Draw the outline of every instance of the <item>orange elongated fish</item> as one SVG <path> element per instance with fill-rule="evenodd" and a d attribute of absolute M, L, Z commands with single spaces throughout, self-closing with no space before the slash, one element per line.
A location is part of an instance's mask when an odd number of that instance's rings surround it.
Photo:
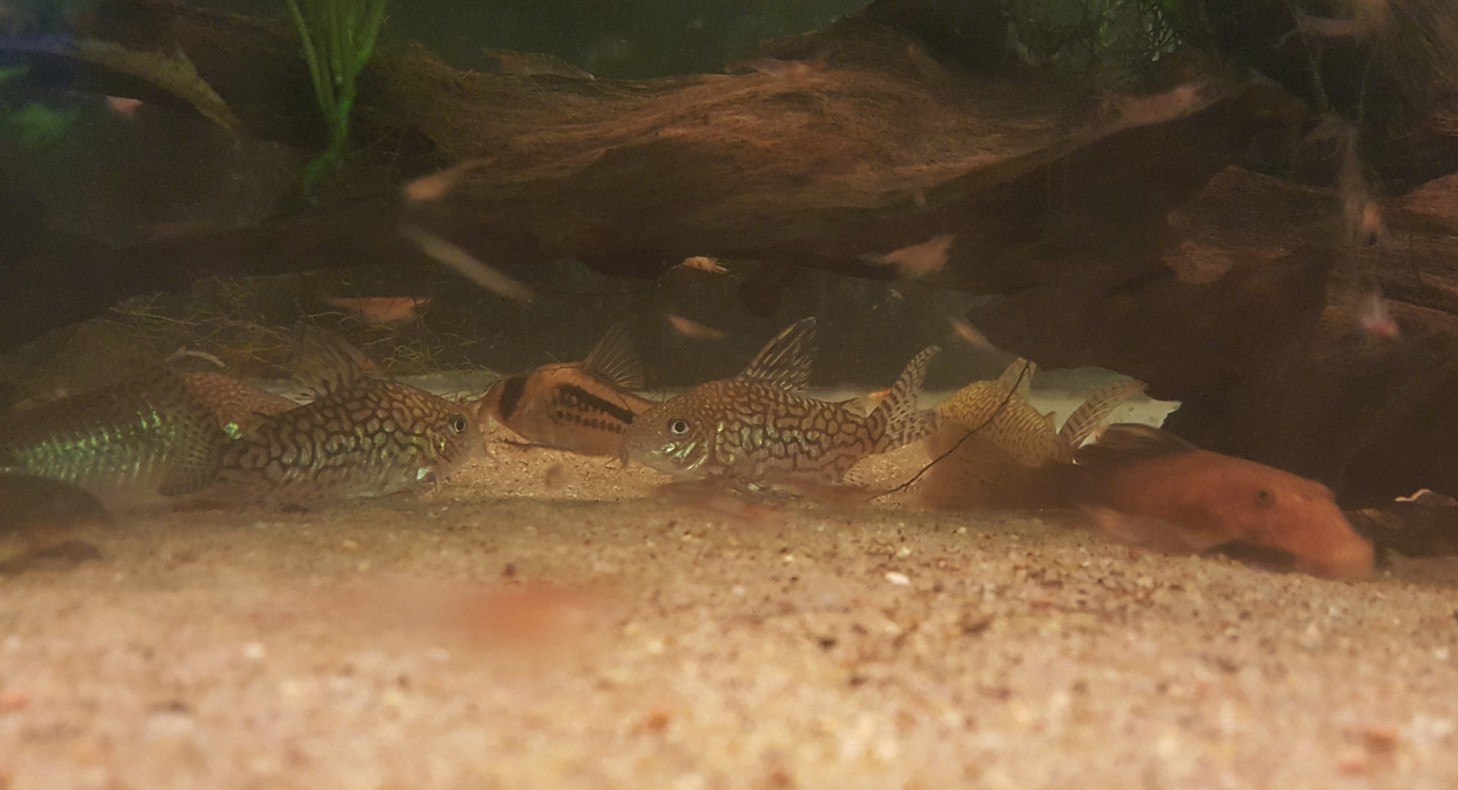
<path fill-rule="evenodd" d="M 479 426 L 486 426 L 490 420 L 503 425 L 530 442 L 586 455 L 621 456 L 623 437 L 638 415 L 654 403 L 632 392 L 644 386 L 641 364 L 630 346 L 625 328 L 617 324 L 608 331 L 582 362 L 549 364 L 499 380 L 472 406 Z"/>
<path fill-rule="evenodd" d="M 636 419 L 625 440 L 624 457 L 680 479 L 724 478 L 749 482 L 841 482 L 851 467 L 868 455 L 885 452 L 925 437 L 935 427 L 935 412 L 918 410 L 916 402 L 927 368 L 941 349 L 932 345 L 911 360 L 886 397 L 867 415 L 850 404 L 822 401 L 799 394 L 807 385 L 815 323 L 808 317 L 787 328 L 769 342 L 737 377 L 702 384 L 685 394 L 656 405 Z"/>
<path fill-rule="evenodd" d="M 1061 430 L 1055 430 L 1054 413 L 1040 414 L 1027 400 L 1037 365 L 1019 358 L 996 380 L 972 382 L 939 404 L 940 427 L 926 442 L 932 462 L 919 493 L 930 506 L 947 509 L 981 507 L 1026 507 L 1044 503 L 1042 470 L 1052 465 L 1072 463 L 1076 450 L 1116 407 L 1144 390 L 1143 382 L 1125 381 L 1099 388 L 1067 418 Z"/>
<path fill-rule="evenodd" d="M 1058 467 L 1055 472 L 1070 503 L 1091 506 L 1095 527 L 1117 539 L 1164 550 L 1202 552 L 1218 547 L 1237 546 L 1289 554 L 1298 570 L 1324 577 L 1361 580 L 1373 570 L 1373 547 L 1355 532 L 1327 487 L 1308 479 L 1252 461 L 1202 450 L 1162 430 L 1141 425 L 1119 424 L 1106 429 L 1096 442 L 1078 450 L 1075 464 Z"/>

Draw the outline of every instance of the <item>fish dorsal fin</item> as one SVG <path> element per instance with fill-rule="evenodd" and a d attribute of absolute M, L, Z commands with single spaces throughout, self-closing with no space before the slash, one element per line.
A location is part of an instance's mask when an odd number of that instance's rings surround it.
<path fill-rule="evenodd" d="M 1082 405 L 1071 414 L 1059 433 L 1069 448 L 1075 449 L 1082 445 L 1115 409 L 1129 399 L 1143 393 L 1146 387 L 1145 383 L 1135 380 L 1128 380 L 1107 385 L 1093 391 Z"/>
<path fill-rule="evenodd" d="M 369 377 L 368 370 L 372 365 L 364 353 L 336 334 L 318 328 L 303 328 L 299 334 L 299 351 L 293 375 L 296 380 L 317 396 L 323 396 Z"/>
<path fill-rule="evenodd" d="M 775 386 L 792 391 L 804 390 L 808 385 L 810 370 L 813 360 L 816 323 L 814 316 L 804 318 L 784 329 L 766 344 L 747 365 L 737 377 Z"/>
<path fill-rule="evenodd" d="M 1037 370 L 1037 364 L 1019 357 L 997 378 L 997 386 L 1006 391 L 1011 391 L 1025 400 L 1030 396 L 1031 388 L 1031 382 Z"/>
<path fill-rule="evenodd" d="M 1108 427 L 1098 437 L 1095 442 L 1080 449 L 1075 457 L 1079 463 L 1095 463 L 1107 461 L 1129 461 L 1199 451 L 1196 446 L 1166 431 L 1150 426 L 1140 424 L 1120 423 Z"/>
<path fill-rule="evenodd" d="M 641 362 L 634 350 L 624 323 L 618 323 L 611 326 L 582 362 L 582 369 L 622 389 L 629 390 L 639 390 L 645 387 L 645 378 Z"/>
<path fill-rule="evenodd" d="M 885 398 L 878 403 L 873 413 L 884 415 L 886 421 L 884 434 L 878 439 L 876 452 L 884 452 L 924 438 L 932 434 L 938 426 L 939 418 L 936 411 L 919 409 L 917 403 L 927 371 L 941 351 L 939 346 L 929 346 L 910 361 Z"/>

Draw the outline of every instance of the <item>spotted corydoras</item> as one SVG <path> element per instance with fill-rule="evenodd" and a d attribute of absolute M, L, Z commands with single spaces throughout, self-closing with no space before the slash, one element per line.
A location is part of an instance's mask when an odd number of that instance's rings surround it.
<path fill-rule="evenodd" d="M 421 488 L 443 479 L 468 454 L 471 422 L 464 407 L 414 386 L 366 375 L 361 355 L 338 339 L 320 332 L 305 336 L 306 360 L 300 379 L 320 393 L 312 402 L 281 414 L 265 416 L 226 447 L 219 464 L 218 485 L 210 494 L 230 499 L 271 503 L 317 504 L 331 500 L 375 496 Z"/>
<path fill-rule="evenodd" d="M 608 331 L 582 362 L 548 364 L 498 381 L 472 407 L 482 428 L 490 421 L 498 422 L 530 442 L 587 455 L 621 455 L 624 435 L 637 416 L 654 404 L 631 391 L 643 388 L 643 372 L 622 325 L 616 325 Z"/>
<path fill-rule="evenodd" d="M 654 407 L 636 419 L 625 440 L 624 456 L 654 469 L 680 478 L 724 477 L 757 482 L 805 480 L 839 482 L 856 463 L 868 455 L 885 452 L 925 436 L 935 427 L 935 413 L 915 408 L 925 371 L 940 349 L 928 347 L 911 361 L 886 397 L 867 415 L 846 404 L 816 400 L 799 393 L 807 386 L 815 326 L 813 318 L 806 318 L 787 328 L 768 343 L 737 377 L 706 383 Z"/>

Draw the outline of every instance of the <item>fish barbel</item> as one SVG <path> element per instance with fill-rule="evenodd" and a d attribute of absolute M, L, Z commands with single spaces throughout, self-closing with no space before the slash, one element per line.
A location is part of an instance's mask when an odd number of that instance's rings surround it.
<path fill-rule="evenodd" d="M 928 435 L 935 425 L 935 413 L 916 409 L 916 400 L 927 369 L 939 350 L 935 345 L 924 350 L 909 363 L 887 397 L 865 416 L 846 404 L 823 401 L 798 394 L 807 384 L 815 324 L 808 317 L 787 328 L 768 343 L 737 377 L 707 383 L 651 408 L 635 421 L 624 442 L 624 456 L 656 470 L 681 478 L 725 477 L 754 482 L 807 480 L 839 483 L 854 465 L 868 455 L 885 452 Z"/>
<path fill-rule="evenodd" d="M 1019 358 L 997 380 L 972 382 L 939 404 L 940 426 L 927 441 L 927 450 L 933 461 L 921 490 L 922 499 L 932 506 L 943 508 L 991 507 L 1021 507 L 1039 504 L 1043 479 L 1036 471 L 1052 465 L 1073 463 L 1075 451 L 1121 403 L 1143 391 L 1146 385 L 1137 381 L 1117 382 L 1094 391 L 1066 420 L 1061 430 L 1055 429 L 1054 413 L 1040 414 L 1028 401 L 1036 364 Z"/>
<path fill-rule="evenodd" d="M 408 384 L 366 376 L 358 352 L 334 337 L 317 332 L 304 338 L 315 361 L 300 376 L 320 393 L 312 402 L 278 414 L 261 416 L 256 425 L 223 448 L 214 485 L 207 496 L 254 503 L 311 505 L 332 500 L 379 496 L 423 487 L 439 482 L 467 455 L 471 422 L 464 406 Z"/>
<path fill-rule="evenodd" d="M 0 417 L 0 470 L 69 482 L 91 492 L 113 507 L 126 507 L 164 496 L 174 496 L 196 492 L 209 483 L 222 447 L 229 441 L 209 409 L 195 397 L 179 374 L 159 365 L 112 386 L 24 408 Z"/>
<path fill-rule="evenodd" d="M 637 416 L 654 404 L 631 391 L 643 388 L 642 366 L 630 346 L 623 325 L 614 325 L 582 362 L 549 364 L 499 380 L 471 407 L 483 429 L 490 420 L 501 424 L 530 442 L 587 455 L 621 456 L 624 435 Z"/>

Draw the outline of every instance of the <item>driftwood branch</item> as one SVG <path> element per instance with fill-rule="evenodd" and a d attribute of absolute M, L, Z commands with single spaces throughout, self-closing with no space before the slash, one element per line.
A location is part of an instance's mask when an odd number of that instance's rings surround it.
<path fill-rule="evenodd" d="M 1257 85 L 1213 80 L 1142 100 L 1097 97 L 1037 75 L 1013 72 L 984 73 L 934 59 L 921 43 L 891 27 L 851 18 L 817 34 L 781 46 L 785 59 L 744 72 L 628 83 L 559 76 L 528 77 L 456 71 L 421 50 L 381 54 L 361 77 L 354 167 L 389 167 L 394 187 L 350 192 L 348 177 L 317 206 L 259 227 L 156 242 L 99 254 L 82 266 L 107 281 L 110 297 L 179 286 L 194 276 L 265 273 L 409 258 L 395 234 L 401 220 L 426 225 L 502 266 L 526 266 L 563 255 L 581 258 L 605 271 L 643 276 L 690 254 L 748 258 L 884 278 L 895 273 L 866 259 L 946 233 L 956 239 L 935 284 L 1000 293 L 1038 282 L 1072 250 L 1107 252 L 1155 248 L 1164 214 L 1226 165 L 1256 132 L 1288 117 L 1283 98 Z M 286 24 L 195 10 L 168 0 L 112 0 L 77 37 L 182 54 L 248 134 L 302 146 L 321 144 L 305 70 Z M 117 93 L 136 83 L 68 50 L 23 50 L 42 66 L 36 79 L 67 78 L 74 87 Z M 11 343 L 47 324 L 5 326 Z"/>
<path fill-rule="evenodd" d="M 1286 467 L 1329 483 L 1354 505 L 1378 504 L 1422 487 L 1458 491 L 1458 209 L 1458 179 L 1450 177 L 1384 207 L 1385 233 L 1376 245 L 1346 240 L 1342 196 L 1232 169 L 1219 176 L 1171 219 L 1186 242 L 1140 271 L 1074 270 L 1055 282 L 989 303 L 971 316 L 991 339 L 1052 366 L 1094 364 L 1115 368 L 1150 382 L 1152 395 L 1185 401 L 1169 425 L 1202 445 Z M 1362 323 L 1380 291 L 1402 333 L 1395 339 L 1381 337 Z"/>

